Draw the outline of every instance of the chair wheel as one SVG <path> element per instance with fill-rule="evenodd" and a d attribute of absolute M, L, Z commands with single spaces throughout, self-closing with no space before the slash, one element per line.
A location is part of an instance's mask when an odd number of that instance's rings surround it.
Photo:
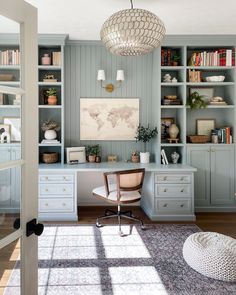
<path fill-rule="evenodd" d="M 103 227 L 103 225 L 98 222 L 96 222 L 96 227 L 99 228 Z"/>
<path fill-rule="evenodd" d="M 144 230 L 146 230 L 146 227 L 143 225 L 141 225 L 141 229 Z"/>

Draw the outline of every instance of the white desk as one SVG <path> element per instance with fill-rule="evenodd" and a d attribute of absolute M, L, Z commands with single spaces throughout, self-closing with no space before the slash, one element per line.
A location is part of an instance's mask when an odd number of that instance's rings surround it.
<path fill-rule="evenodd" d="M 92 189 L 103 184 L 103 172 L 131 169 L 144 168 L 146 171 L 142 193 L 141 206 L 151 220 L 164 220 L 168 221 L 175 220 L 195 220 L 194 209 L 194 173 L 196 169 L 190 166 L 178 164 L 166 165 L 158 165 L 154 163 L 147 164 L 133 163 L 111 163 L 103 162 L 101 163 L 89 163 L 73 165 L 63 164 L 45 164 L 39 165 L 39 220 L 77 220 L 77 206 L 100 205 L 104 205 L 104 203 L 99 202 L 92 195 Z"/>

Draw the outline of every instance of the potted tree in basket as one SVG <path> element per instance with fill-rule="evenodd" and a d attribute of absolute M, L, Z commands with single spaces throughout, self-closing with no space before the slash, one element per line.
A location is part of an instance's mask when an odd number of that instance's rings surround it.
<path fill-rule="evenodd" d="M 97 163 L 101 162 L 101 157 L 99 156 L 100 152 L 100 147 L 97 143 L 97 145 L 90 145 L 86 146 L 86 155 L 88 159 L 89 162 L 97 162 Z"/>
<path fill-rule="evenodd" d="M 203 100 L 204 96 L 205 95 L 198 95 L 200 94 L 196 91 L 192 92 L 194 93 L 191 93 L 187 101 L 186 106 L 189 106 L 191 110 L 192 109 L 196 109 L 205 108 L 207 107 L 207 103 Z"/>
<path fill-rule="evenodd" d="M 46 94 L 48 98 L 47 99 L 48 104 L 51 105 L 56 105 L 57 103 L 57 90 L 54 88 L 48 88 L 50 89 L 46 90 Z"/>
<path fill-rule="evenodd" d="M 150 153 L 146 151 L 147 147 L 147 142 L 148 142 L 158 134 L 157 127 L 156 127 L 153 129 L 150 128 L 149 125 L 146 127 L 139 125 L 136 132 L 136 136 L 135 137 L 136 141 L 142 141 L 144 144 L 144 152 L 140 152 L 140 163 L 149 163 L 150 159 Z"/>

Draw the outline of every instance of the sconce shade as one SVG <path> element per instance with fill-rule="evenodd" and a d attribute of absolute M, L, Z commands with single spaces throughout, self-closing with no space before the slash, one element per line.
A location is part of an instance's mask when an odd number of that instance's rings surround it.
<path fill-rule="evenodd" d="M 101 29 L 100 35 L 102 41 L 106 47 L 112 54 L 124 56 L 133 56 L 145 54 L 151 51 L 159 46 L 166 32 L 164 24 L 159 17 L 149 11 L 142 9 L 134 9 L 133 8 L 119 11 L 115 13 L 108 18 L 103 25 Z"/>
<path fill-rule="evenodd" d="M 100 81 L 105 81 L 105 71 L 103 70 L 98 70 L 97 76 L 97 80 Z"/>
<path fill-rule="evenodd" d="M 117 75 L 116 80 L 119 81 L 124 81 L 124 71 L 122 70 L 117 70 Z"/>

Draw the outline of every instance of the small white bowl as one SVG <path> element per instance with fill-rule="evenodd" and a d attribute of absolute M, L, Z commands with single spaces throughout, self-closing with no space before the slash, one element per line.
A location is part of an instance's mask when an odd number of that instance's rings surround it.
<path fill-rule="evenodd" d="M 225 76 L 210 76 L 205 78 L 207 82 L 223 82 L 225 78 Z"/>

